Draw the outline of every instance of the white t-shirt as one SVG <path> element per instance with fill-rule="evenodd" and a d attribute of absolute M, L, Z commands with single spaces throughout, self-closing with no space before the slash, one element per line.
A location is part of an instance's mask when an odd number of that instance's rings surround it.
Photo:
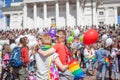
<path fill-rule="evenodd" d="M 36 73 L 37 79 L 38 80 L 47 80 L 48 78 L 48 72 L 50 60 L 50 56 L 47 57 L 45 57 L 38 53 L 36 53 L 35 56 L 36 63 L 37 69 Z M 53 53 L 53 55 L 51 55 L 52 57 L 52 61 L 54 61 L 58 56 L 58 54 L 57 53 Z"/>

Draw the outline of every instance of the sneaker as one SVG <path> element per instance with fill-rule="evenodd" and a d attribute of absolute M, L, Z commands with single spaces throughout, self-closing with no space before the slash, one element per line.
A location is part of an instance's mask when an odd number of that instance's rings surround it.
<path fill-rule="evenodd" d="M 109 77 L 109 80 L 111 80 L 113 79 Z"/>

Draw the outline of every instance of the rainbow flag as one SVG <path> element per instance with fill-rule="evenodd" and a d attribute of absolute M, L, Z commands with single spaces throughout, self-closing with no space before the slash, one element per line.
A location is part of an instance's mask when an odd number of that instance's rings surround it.
<path fill-rule="evenodd" d="M 105 59 L 105 63 L 108 68 L 110 65 L 110 58 L 106 57 Z"/>
<path fill-rule="evenodd" d="M 80 78 L 84 78 L 84 74 L 82 69 L 81 69 L 77 60 L 75 59 L 74 59 L 70 61 L 68 68 L 70 72 L 74 75 L 74 80 L 79 80 Z"/>
<path fill-rule="evenodd" d="M 92 62 L 95 62 L 96 60 L 96 58 L 94 57 L 92 57 Z"/>
<path fill-rule="evenodd" d="M 52 47 L 49 45 L 48 46 L 44 45 L 46 46 L 41 46 L 41 49 L 44 50 L 44 51 L 49 49 L 50 48 Z"/>

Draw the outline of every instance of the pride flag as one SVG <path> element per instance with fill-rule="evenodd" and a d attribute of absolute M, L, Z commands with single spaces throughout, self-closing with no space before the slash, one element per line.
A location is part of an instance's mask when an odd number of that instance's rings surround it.
<path fill-rule="evenodd" d="M 49 45 L 48 46 L 44 45 L 46 46 L 41 46 L 41 49 L 44 50 L 44 51 L 49 49 L 50 48 L 52 47 Z"/>
<path fill-rule="evenodd" d="M 84 75 L 83 71 L 80 67 L 78 61 L 75 59 L 74 59 L 70 61 L 68 68 L 70 72 L 74 75 L 74 80 L 79 80 L 79 79 L 84 77 Z"/>
<path fill-rule="evenodd" d="M 94 57 L 92 57 L 92 62 L 95 62 L 96 60 L 96 58 Z"/>
<path fill-rule="evenodd" d="M 110 65 L 110 58 L 106 57 L 105 59 L 105 63 L 108 68 Z"/>

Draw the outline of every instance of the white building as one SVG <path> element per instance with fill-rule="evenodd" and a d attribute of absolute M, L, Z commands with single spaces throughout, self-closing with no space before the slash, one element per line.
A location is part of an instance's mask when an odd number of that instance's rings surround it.
<path fill-rule="evenodd" d="M 5 7 L 3 8 L 4 22 L 6 25 L 4 25 L 4 28 L 8 27 L 12 29 L 31 28 L 49 27 L 50 27 L 52 23 L 56 23 L 57 28 L 59 28 L 65 26 L 69 26 L 73 27 L 76 25 L 80 26 L 80 25 L 84 26 L 85 25 L 89 25 L 110 24 L 116 24 L 120 23 L 120 0 L 102 0 L 102 4 L 101 4 L 97 7 L 96 1 L 100 1 L 98 0 L 93 0 L 93 3 L 94 4 L 91 4 L 91 2 L 92 0 L 24 0 L 21 2 L 14 2 L 14 0 L 13 1 L 11 4 L 11 7 Z M 93 5 L 93 8 L 90 6 Z M 7 19 L 7 23 L 6 23 L 6 19 Z"/>

